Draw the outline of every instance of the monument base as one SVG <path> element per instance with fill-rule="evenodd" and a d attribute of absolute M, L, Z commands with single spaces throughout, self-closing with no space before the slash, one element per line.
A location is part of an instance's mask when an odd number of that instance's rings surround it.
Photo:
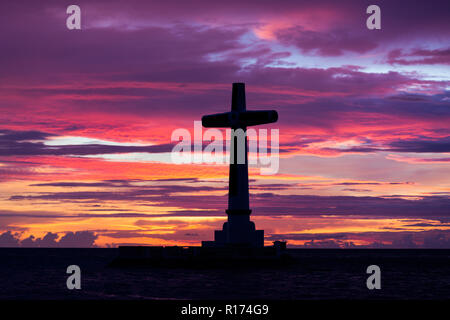
<path fill-rule="evenodd" d="M 241 234 L 237 237 L 233 236 L 233 233 L 230 232 L 227 223 L 224 223 L 223 230 L 215 230 L 214 235 L 214 241 L 203 241 L 201 246 L 209 246 L 220 247 L 231 246 L 254 247 L 264 247 L 264 230 L 254 230 L 248 231 L 244 234 Z"/>
<path fill-rule="evenodd" d="M 251 210 L 227 210 L 228 217 L 228 221 L 223 224 L 223 230 L 215 230 L 214 237 L 214 241 L 202 241 L 202 247 L 250 247 L 259 248 L 264 247 L 264 230 L 256 230 L 254 222 L 250 221 L 250 216 Z"/>

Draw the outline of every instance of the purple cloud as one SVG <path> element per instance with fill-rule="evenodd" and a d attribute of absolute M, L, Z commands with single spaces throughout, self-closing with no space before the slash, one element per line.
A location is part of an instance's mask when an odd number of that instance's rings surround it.
<path fill-rule="evenodd" d="M 307 233 L 295 234 L 271 234 L 267 236 L 267 240 L 276 240 L 283 239 L 288 241 L 301 240 L 306 242 L 302 245 L 293 245 L 293 247 L 316 248 L 394 248 L 398 249 L 413 248 L 444 249 L 450 249 L 450 230 L 443 230 L 435 229 L 433 230 L 413 232 L 408 231 L 388 232 L 357 232 L 335 233 L 317 233 L 311 234 Z M 356 245 L 354 242 L 359 240 L 372 241 L 368 244 Z"/>
<path fill-rule="evenodd" d="M 425 218 L 442 217 L 448 217 L 450 213 L 450 198 L 445 195 L 434 195 L 426 196 L 418 195 L 419 199 L 410 200 L 400 195 L 387 197 L 373 197 L 294 195 L 285 195 L 272 192 L 252 194 L 253 211 L 258 215 L 267 216 L 283 216 L 287 215 L 312 217 L 321 215 L 358 216 L 375 218 L 384 217 L 394 217 L 398 218 L 417 217 Z M 159 206 L 184 208 L 184 211 L 176 211 L 166 216 L 214 216 L 219 211 L 226 207 L 226 184 L 214 185 L 209 186 L 192 183 L 183 183 L 182 185 L 174 184 L 163 184 L 151 185 L 143 187 L 133 186 L 124 187 L 119 185 L 117 192 L 101 191 L 81 191 L 42 193 L 23 195 L 13 195 L 8 199 L 12 201 L 33 200 L 85 202 L 98 203 L 109 201 L 137 201 L 142 203 L 155 201 L 157 195 Z M 145 216 L 145 214 L 129 212 L 119 212 L 116 216 L 129 217 Z M 223 191 L 223 195 L 197 195 L 202 191 Z M 82 214 L 84 216 L 99 216 L 98 212 Z M 349 183 L 342 182 L 333 185 L 355 185 L 355 183 Z M 281 186 L 275 186 L 273 191 L 279 190 Z M 295 190 L 295 186 L 289 186 L 291 190 Z M 106 213 L 104 217 L 114 217 Z M 203 214 L 195 210 L 204 210 Z M 390 182 L 395 185 L 401 182 Z M 305 186 L 298 185 L 299 189 Z M 269 185 L 266 190 L 271 190 Z"/>
<path fill-rule="evenodd" d="M 111 145 L 93 144 L 71 145 L 56 146 L 52 145 L 47 145 L 42 142 L 36 142 L 31 140 L 41 140 L 54 135 L 47 133 L 35 131 L 24 131 L 0 130 L 0 156 L 47 155 L 90 155 L 107 154 L 122 153 L 141 152 L 154 153 L 169 152 L 173 149 L 173 145 L 169 143 L 165 144 L 144 146 L 129 146 Z"/>
<path fill-rule="evenodd" d="M 406 53 L 400 49 L 393 50 L 389 53 L 387 58 L 387 62 L 391 64 L 408 65 L 416 65 L 439 64 L 450 64 L 450 48 L 445 49 L 437 49 L 433 50 L 421 49 L 415 49 L 410 51 Z"/>
<path fill-rule="evenodd" d="M 301 49 L 304 52 L 310 54 L 318 54 L 322 56 L 338 56 L 344 54 L 345 51 L 360 53 L 365 53 L 374 49 L 379 45 L 372 39 L 366 35 L 362 34 L 352 34 L 347 30 L 337 29 L 332 31 L 322 32 L 307 30 L 304 27 L 298 26 L 280 30 L 276 34 L 276 36 L 279 41 L 287 45 L 294 45 Z"/>

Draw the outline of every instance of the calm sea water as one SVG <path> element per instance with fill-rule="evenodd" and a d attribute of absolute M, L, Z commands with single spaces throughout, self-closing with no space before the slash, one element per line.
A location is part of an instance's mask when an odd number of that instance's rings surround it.
<path fill-rule="evenodd" d="M 298 263 L 284 267 L 260 268 L 206 269 L 173 268 L 119 269 L 108 268 L 107 264 L 117 255 L 117 249 L 2 249 L 0 251 L 0 299 L 450 299 L 450 250 L 292 250 L 292 254 L 298 259 Z M 67 290 L 66 285 L 66 267 L 73 264 L 80 266 L 82 274 L 82 290 Z M 381 269 L 382 290 L 367 290 L 366 285 L 366 267 L 376 263 Z"/>

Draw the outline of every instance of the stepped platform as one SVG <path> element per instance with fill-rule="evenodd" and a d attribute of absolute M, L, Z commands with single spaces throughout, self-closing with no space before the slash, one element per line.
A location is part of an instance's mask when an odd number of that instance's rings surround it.
<path fill-rule="evenodd" d="M 222 246 L 224 247 L 192 246 L 185 247 L 177 246 L 120 246 L 118 257 L 111 262 L 110 267 L 136 267 L 140 266 L 155 267 L 192 267 L 203 268 L 220 267 L 271 266 L 284 265 L 292 262 L 293 260 L 287 252 L 285 243 L 277 241 L 273 246 L 258 247 L 242 246 Z"/>

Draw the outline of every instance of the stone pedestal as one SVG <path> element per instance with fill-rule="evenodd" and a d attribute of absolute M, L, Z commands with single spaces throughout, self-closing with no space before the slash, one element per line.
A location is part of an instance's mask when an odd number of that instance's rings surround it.
<path fill-rule="evenodd" d="M 230 214 L 227 209 L 228 217 L 228 221 L 223 224 L 223 230 L 215 230 L 214 237 L 215 246 L 239 246 L 264 247 L 264 230 L 256 230 L 254 222 L 250 221 L 249 214 Z"/>

